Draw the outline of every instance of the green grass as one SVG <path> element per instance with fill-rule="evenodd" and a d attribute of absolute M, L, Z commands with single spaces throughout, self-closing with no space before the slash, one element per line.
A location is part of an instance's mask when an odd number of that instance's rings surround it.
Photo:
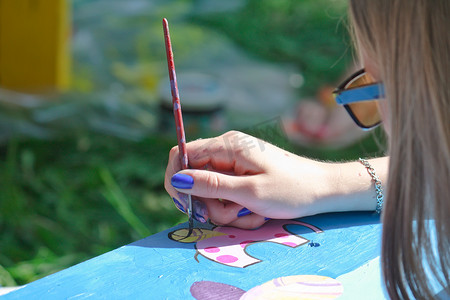
<path fill-rule="evenodd" d="M 161 136 L 149 138 L 141 142 L 132 142 L 95 134 L 70 135 L 49 141 L 26 139 L 13 139 L 7 145 L 0 148 L 0 237 L 0 285 L 23 284 L 151 234 L 161 231 L 185 220 L 184 216 L 177 211 L 163 188 L 164 173 L 168 153 L 174 142 Z"/>

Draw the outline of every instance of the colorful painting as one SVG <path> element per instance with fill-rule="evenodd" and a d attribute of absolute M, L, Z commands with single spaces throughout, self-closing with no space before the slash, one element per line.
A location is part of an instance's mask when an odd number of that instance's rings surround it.
<path fill-rule="evenodd" d="M 273 300 L 293 299 L 302 300 L 311 300 L 334 299 L 340 297 L 343 293 L 343 285 L 338 281 L 329 277 L 312 275 L 299 275 L 297 276 L 292 276 L 277 278 L 251 289 L 247 292 L 236 287 L 226 285 L 214 282 L 205 281 L 197 282 L 192 285 L 190 290 L 193 297 L 198 300 L 222 299 L 233 300 L 256 300 L 260 299 Z"/>
<path fill-rule="evenodd" d="M 81 298 L 102 299 L 230 299 L 284 299 L 318 299 L 338 297 L 342 299 L 384 299 L 384 289 L 381 282 L 380 259 L 381 224 L 378 216 L 370 212 L 324 214 L 293 220 L 272 220 L 257 230 L 242 230 L 225 227 L 215 227 L 197 224 L 193 235 L 186 239 L 186 223 L 122 247 L 31 283 L 22 288 L 4 296 L 4 299 L 32 299 L 38 296 L 47 299 L 77 299 Z"/>
<path fill-rule="evenodd" d="M 267 242 L 275 243 L 294 248 L 308 243 L 310 241 L 285 229 L 287 225 L 299 225 L 311 229 L 312 232 L 320 233 L 323 231 L 312 225 L 303 222 L 291 220 L 270 220 L 258 229 L 252 230 L 246 230 L 230 227 L 217 227 L 212 230 L 203 230 L 201 234 L 194 233 L 195 238 L 177 238 L 187 234 L 187 229 L 178 230 L 169 234 L 169 237 L 180 242 L 195 241 L 196 245 L 197 253 L 215 262 L 234 267 L 244 268 L 253 264 L 260 262 L 260 260 L 249 255 L 246 250 L 248 246 L 256 243 Z"/>

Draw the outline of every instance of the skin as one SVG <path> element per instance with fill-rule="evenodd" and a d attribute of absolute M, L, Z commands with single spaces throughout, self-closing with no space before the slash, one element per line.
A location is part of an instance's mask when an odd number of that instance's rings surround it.
<path fill-rule="evenodd" d="M 258 228 L 269 218 L 288 219 L 334 211 L 367 210 L 374 210 L 376 205 L 374 197 L 373 183 L 365 168 L 358 162 L 340 163 L 328 163 L 311 160 L 293 154 L 240 132 L 232 131 L 216 138 L 195 141 L 187 144 L 187 148 L 191 169 L 181 171 L 178 148 L 174 147 L 171 151 L 165 177 L 165 188 L 171 196 L 180 199 L 178 192 L 190 194 L 207 205 L 207 216 L 214 224 L 234 226 L 242 228 Z M 171 184 L 171 177 L 178 172 L 194 177 L 194 185 L 192 189 L 175 189 Z M 387 157 L 370 160 L 382 182 L 386 180 Z M 238 218 L 238 212 L 245 207 L 254 213 Z M 234 139 L 238 141 L 246 141 L 245 145 L 228 141 Z M 260 149 L 260 144 L 265 146 Z"/>
<path fill-rule="evenodd" d="M 191 195 L 206 204 L 207 210 L 205 219 L 209 218 L 214 224 L 232 226 L 249 229 L 257 228 L 266 222 L 267 218 L 288 219 L 329 212 L 375 210 L 376 204 L 374 186 L 370 176 L 364 166 L 359 162 L 334 163 L 317 161 L 299 156 L 240 132 L 230 131 L 218 137 L 194 141 L 187 144 L 188 159 L 191 169 L 181 170 L 178 147 L 172 147 L 165 176 L 165 187 L 170 196 L 176 198 L 186 207 L 181 198 L 179 192 Z M 192 189 L 177 189 L 172 186 L 171 179 L 176 172 L 193 176 L 194 182 Z M 388 157 L 369 160 L 383 184 L 387 179 Z M 370 72 L 375 78 L 379 78 L 373 63 L 365 58 L 366 71 Z M 238 217 L 238 213 L 245 207 L 251 211 L 249 215 Z"/>

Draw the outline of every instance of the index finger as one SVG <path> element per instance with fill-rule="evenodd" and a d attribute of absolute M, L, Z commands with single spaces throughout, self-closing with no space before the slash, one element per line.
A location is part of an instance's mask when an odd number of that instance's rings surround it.
<path fill-rule="evenodd" d="M 190 167 L 196 169 L 201 169 L 205 168 L 221 172 L 230 172 L 235 175 L 243 175 L 256 174 L 260 172 L 260 168 L 256 161 L 255 156 L 256 152 L 262 141 L 243 133 L 235 131 L 231 131 L 217 137 L 203 140 L 197 140 L 187 144 L 187 149 Z"/>
<path fill-rule="evenodd" d="M 166 168 L 164 184 L 165 188 L 170 195 L 171 197 L 175 197 L 176 194 L 177 196 L 177 191 L 172 187 L 171 182 L 171 177 L 176 173 L 181 170 L 181 161 L 179 157 L 179 151 L 178 146 L 175 146 L 170 150 L 169 155 L 168 164 Z"/>

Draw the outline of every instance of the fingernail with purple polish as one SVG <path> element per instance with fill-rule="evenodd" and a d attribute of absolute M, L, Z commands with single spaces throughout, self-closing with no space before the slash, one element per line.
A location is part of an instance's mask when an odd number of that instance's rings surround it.
<path fill-rule="evenodd" d="M 199 213 L 194 213 L 193 218 L 194 216 L 194 219 L 202 223 L 206 223 L 207 221 L 203 216 L 198 214 Z"/>
<path fill-rule="evenodd" d="M 265 221 L 271 220 L 271 218 L 269 218 L 265 217 L 264 220 Z"/>
<path fill-rule="evenodd" d="M 246 208 L 244 208 L 240 210 L 237 215 L 239 217 L 241 217 L 251 214 L 252 212 Z"/>
<path fill-rule="evenodd" d="M 193 215 L 196 220 L 202 223 L 206 223 L 208 218 L 207 216 L 208 212 L 206 206 L 203 202 L 196 200 L 194 200 L 193 205 L 193 210 L 194 214 Z"/>
<path fill-rule="evenodd" d="M 175 205 L 181 212 L 186 213 L 186 211 L 183 206 L 176 198 L 172 198 Z"/>
<path fill-rule="evenodd" d="M 173 187 L 181 189 L 190 189 L 192 188 L 194 184 L 194 180 L 192 176 L 186 174 L 182 174 L 178 173 L 176 174 L 174 174 L 171 179 L 171 183 Z"/>

